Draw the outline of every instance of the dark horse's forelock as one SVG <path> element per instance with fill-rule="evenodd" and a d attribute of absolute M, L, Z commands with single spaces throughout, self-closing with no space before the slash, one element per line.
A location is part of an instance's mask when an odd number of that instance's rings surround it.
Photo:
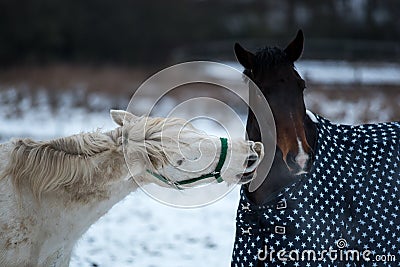
<path fill-rule="evenodd" d="M 254 72 L 260 73 L 282 66 L 287 66 L 291 67 L 295 70 L 295 74 L 297 78 L 300 87 L 305 88 L 305 82 L 297 72 L 295 67 L 292 61 L 288 57 L 285 51 L 278 47 L 267 47 L 260 49 L 256 52 L 254 56 L 253 69 L 245 69 L 242 73 L 249 77 L 253 77 Z"/>
<path fill-rule="evenodd" d="M 279 66 L 286 65 L 293 66 L 293 62 L 290 61 L 287 55 L 281 48 L 277 47 L 266 47 L 258 50 L 255 54 L 253 65 L 253 70 L 261 71 L 261 72 L 265 70 L 272 69 Z M 245 70 L 245 74 L 247 75 L 250 70 Z"/>
<path fill-rule="evenodd" d="M 275 47 L 265 47 L 265 48 L 258 50 L 255 54 L 255 68 L 265 69 L 266 68 L 268 69 L 273 68 L 277 66 L 286 65 L 293 66 L 293 62 L 290 61 L 287 55 L 281 48 Z"/>

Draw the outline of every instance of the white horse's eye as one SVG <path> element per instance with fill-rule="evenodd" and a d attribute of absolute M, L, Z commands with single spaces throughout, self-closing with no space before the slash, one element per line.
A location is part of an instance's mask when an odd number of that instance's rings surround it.
<path fill-rule="evenodd" d="M 183 164 L 184 160 L 185 159 L 179 159 L 177 162 L 178 167 L 179 166 Z"/>

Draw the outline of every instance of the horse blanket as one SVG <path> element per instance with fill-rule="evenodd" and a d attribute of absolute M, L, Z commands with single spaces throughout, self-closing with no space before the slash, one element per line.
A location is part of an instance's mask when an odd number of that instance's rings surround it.
<path fill-rule="evenodd" d="M 246 187 L 242 187 L 236 222 L 236 235 L 231 264 L 235 267 L 274 266 L 400 266 L 400 123 L 395 122 L 354 126 L 334 124 L 320 116 L 316 116 L 318 133 L 317 147 L 313 164 L 309 173 L 300 175 L 296 182 L 286 187 L 270 201 L 262 205 L 256 205 L 250 202 L 246 195 Z"/>

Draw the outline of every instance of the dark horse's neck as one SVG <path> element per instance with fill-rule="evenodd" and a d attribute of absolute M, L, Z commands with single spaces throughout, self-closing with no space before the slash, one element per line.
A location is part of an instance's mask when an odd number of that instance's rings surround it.
<path fill-rule="evenodd" d="M 259 188 L 253 192 L 246 192 L 249 199 L 256 204 L 261 204 L 267 202 L 286 186 L 295 181 L 298 177 L 290 172 L 286 164 L 283 159 L 282 152 L 277 146 L 276 148 L 275 156 L 270 171 Z M 305 114 L 303 121 L 307 141 L 314 151 L 316 150 L 317 140 L 317 128 L 314 122 Z M 259 127 L 254 115 L 250 109 L 246 128 L 249 139 L 255 141 L 262 141 Z"/>

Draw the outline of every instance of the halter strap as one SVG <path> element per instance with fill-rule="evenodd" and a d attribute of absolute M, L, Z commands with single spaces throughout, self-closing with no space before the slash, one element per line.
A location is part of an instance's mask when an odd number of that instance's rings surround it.
<path fill-rule="evenodd" d="M 220 138 L 221 146 L 221 148 L 219 160 L 215 169 L 213 172 L 199 176 L 200 177 L 192 178 L 187 180 L 179 181 L 172 181 L 168 179 L 164 176 L 158 173 L 153 172 L 149 170 L 147 170 L 148 173 L 152 175 L 159 180 L 167 184 L 176 186 L 178 189 L 182 189 L 180 186 L 194 183 L 211 177 L 215 177 L 217 182 L 219 183 L 223 182 L 223 180 L 221 176 L 221 171 L 226 159 L 228 147 L 228 143 L 227 138 Z"/>

